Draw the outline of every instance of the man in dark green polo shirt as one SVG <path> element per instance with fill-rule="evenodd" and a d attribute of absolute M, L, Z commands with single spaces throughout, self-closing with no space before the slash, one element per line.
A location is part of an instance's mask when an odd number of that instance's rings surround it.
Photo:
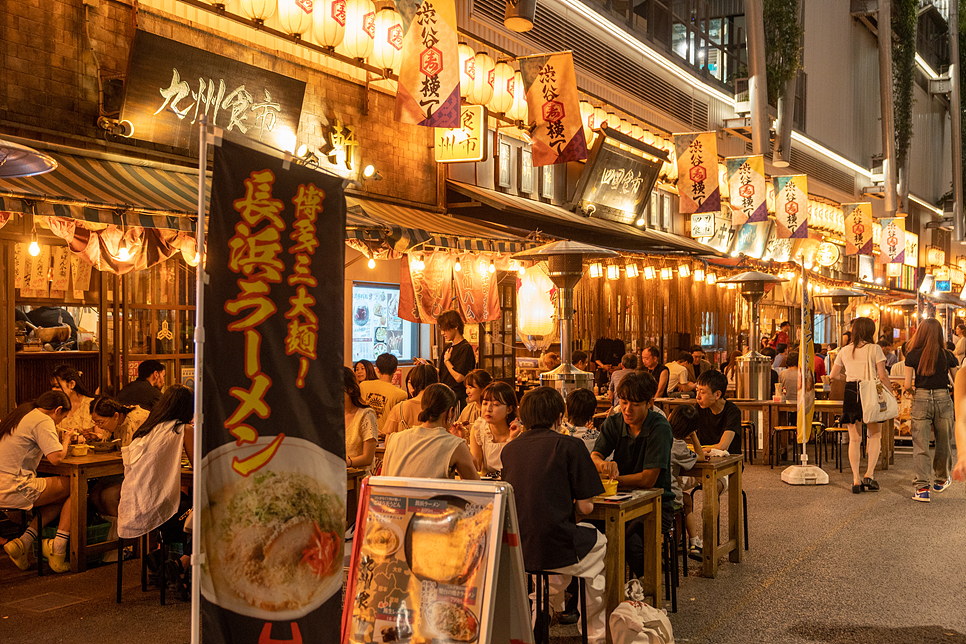
<path fill-rule="evenodd" d="M 624 376 L 617 390 L 620 412 L 609 417 L 604 423 L 592 453 L 592 458 L 599 472 L 616 479 L 620 488 L 657 488 L 662 490 L 662 531 L 666 533 L 671 528 L 674 496 L 671 486 L 670 457 L 673 438 L 670 425 L 665 417 L 652 408 L 658 382 L 648 373 L 636 372 Z M 644 553 L 642 534 L 639 521 L 628 524 L 625 539 L 627 559 L 633 573 L 639 577 L 643 575 Z M 612 455 L 612 461 L 604 460 Z"/>

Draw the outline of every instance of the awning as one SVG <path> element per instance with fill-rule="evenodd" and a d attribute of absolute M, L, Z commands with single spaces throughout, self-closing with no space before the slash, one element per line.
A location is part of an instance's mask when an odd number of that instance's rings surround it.
<path fill-rule="evenodd" d="M 0 180 L 0 211 L 72 218 L 94 223 L 129 227 L 134 226 L 189 231 L 193 230 L 197 211 L 197 170 L 164 164 L 123 160 L 111 160 L 54 152 L 48 152 L 59 164 L 52 172 L 31 177 Z"/>
<path fill-rule="evenodd" d="M 448 179 L 447 184 L 455 198 L 450 200 L 450 210 L 459 216 L 485 220 L 514 232 L 527 232 L 537 230 L 551 236 L 578 241 L 626 252 L 653 253 L 675 252 L 696 255 L 720 256 L 718 251 L 697 241 L 655 230 L 641 229 L 608 220 L 586 217 L 553 205 L 470 185 Z"/>
<path fill-rule="evenodd" d="M 497 232 L 488 227 L 432 211 L 352 196 L 347 196 L 347 237 L 362 240 L 367 232 L 371 232 L 373 223 L 383 226 L 389 239 L 395 250 L 403 252 L 417 246 L 428 248 L 446 248 L 465 251 L 510 253 L 517 252 L 539 242 L 530 243 L 522 237 L 514 234 Z"/>

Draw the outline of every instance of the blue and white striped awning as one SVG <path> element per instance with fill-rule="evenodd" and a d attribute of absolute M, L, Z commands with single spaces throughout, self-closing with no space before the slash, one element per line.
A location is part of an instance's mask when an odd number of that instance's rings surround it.
<path fill-rule="evenodd" d="M 161 228 L 192 232 L 197 211 L 197 169 L 166 165 L 162 166 L 134 160 L 110 160 L 53 152 L 48 152 L 59 164 L 55 170 L 41 175 L 0 180 L 0 210 L 8 212 L 30 212 L 42 216 L 66 217 L 99 224 Z M 210 178 L 207 183 L 210 190 Z"/>

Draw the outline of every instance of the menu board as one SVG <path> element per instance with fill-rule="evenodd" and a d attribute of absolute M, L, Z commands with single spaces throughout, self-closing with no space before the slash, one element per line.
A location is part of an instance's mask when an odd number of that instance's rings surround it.
<path fill-rule="evenodd" d="M 373 477 L 364 486 L 357 523 L 343 618 L 343 644 L 367 644 L 389 642 L 451 644 L 473 642 L 532 641 L 523 575 L 522 555 L 518 543 L 515 512 L 507 509 L 512 506 L 512 488 L 501 482 L 473 482 Z M 495 614 L 501 615 L 498 625 L 493 619 Z"/>
<path fill-rule="evenodd" d="M 391 353 L 402 361 L 409 361 L 418 351 L 418 324 L 404 320 L 398 316 L 399 300 L 399 285 L 354 282 L 352 292 L 352 363 L 362 359 L 373 361 L 382 353 Z"/>

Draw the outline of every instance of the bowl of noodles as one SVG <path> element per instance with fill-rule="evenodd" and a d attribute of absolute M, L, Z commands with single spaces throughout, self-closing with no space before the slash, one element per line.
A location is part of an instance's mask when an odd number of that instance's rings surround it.
<path fill-rule="evenodd" d="M 233 442 L 216 448 L 203 459 L 202 518 L 201 548 L 206 557 L 200 576 L 202 594 L 210 601 L 228 610 L 255 618 L 275 621 L 299 619 L 317 608 L 342 588 L 346 477 L 344 460 L 305 440 L 285 436 L 272 459 L 244 477 L 233 468 L 233 463 L 244 460 L 268 447 L 276 437 L 263 435 L 255 443 L 239 447 Z"/>

